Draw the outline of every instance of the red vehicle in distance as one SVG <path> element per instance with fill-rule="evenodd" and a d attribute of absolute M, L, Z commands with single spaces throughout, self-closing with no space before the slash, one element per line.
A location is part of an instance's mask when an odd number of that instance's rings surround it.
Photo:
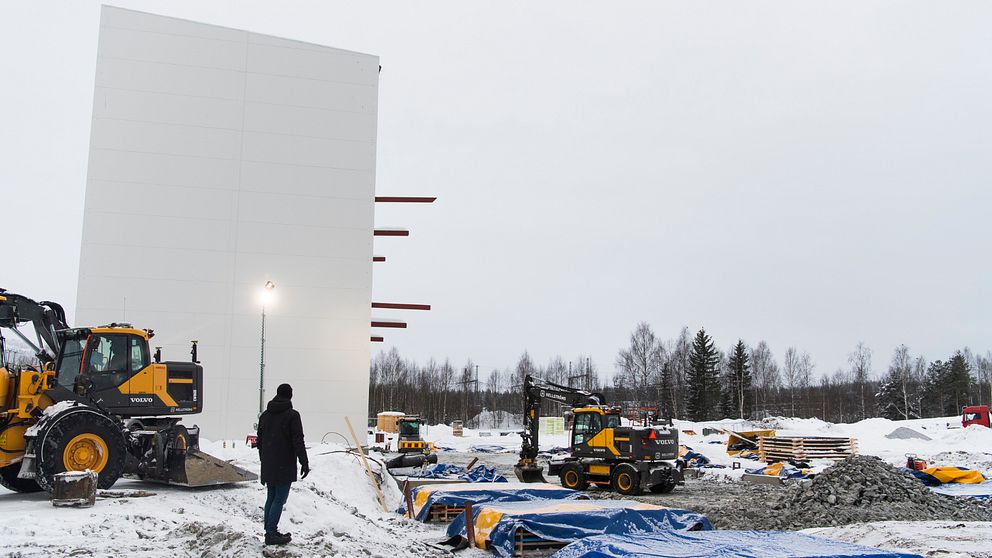
<path fill-rule="evenodd" d="M 987 427 L 992 427 L 990 425 L 989 406 L 985 405 L 979 406 L 968 406 L 963 408 L 962 415 L 962 426 L 966 427 L 973 424 L 981 425 Z"/>

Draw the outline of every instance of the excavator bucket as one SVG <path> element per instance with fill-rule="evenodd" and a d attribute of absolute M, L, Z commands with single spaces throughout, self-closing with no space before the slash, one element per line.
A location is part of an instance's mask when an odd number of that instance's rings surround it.
<path fill-rule="evenodd" d="M 257 480 L 258 476 L 251 472 L 205 453 L 191 449 L 183 454 L 175 454 L 170 460 L 170 465 L 162 479 L 145 479 L 188 487 L 196 487 L 211 486 Z"/>
<path fill-rule="evenodd" d="M 529 464 L 519 464 L 514 466 L 514 472 L 519 481 L 526 483 L 545 483 L 547 482 L 543 476 L 543 467 L 540 465 L 535 463 Z"/>

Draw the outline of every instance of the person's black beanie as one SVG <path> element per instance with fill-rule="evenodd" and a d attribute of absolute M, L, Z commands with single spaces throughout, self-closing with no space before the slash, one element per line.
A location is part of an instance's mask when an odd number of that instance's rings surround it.
<path fill-rule="evenodd" d="M 291 399 L 293 395 L 292 387 L 288 384 L 285 383 L 278 386 L 277 391 L 277 395 L 289 399 Z"/>

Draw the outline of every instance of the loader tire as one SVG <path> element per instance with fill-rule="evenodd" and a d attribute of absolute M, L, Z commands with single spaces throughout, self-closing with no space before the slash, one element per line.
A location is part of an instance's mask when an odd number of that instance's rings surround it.
<path fill-rule="evenodd" d="M 559 474 L 561 485 L 566 488 L 579 491 L 585 491 L 588 487 L 588 482 L 582 466 L 578 463 L 572 463 L 562 464 Z"/>
<path fill-rule="evenodd" d="M 621 463 L 614 468 L 611 483 L 613 490 L 621 494 L 628 495 L 637 495 L 641 493 L 640 478 L 640 474 L 635 467 L 627 463 Z"/>
<path fill-rule="evenodd" d="M 12 491 L 22 493 L 28 493 L 41 491 L 42 489 L 34 479 L 21 479 L 17 477 L 21 467 L 21 463 L 16 463 L 2 468 L 0 468 L 0 485 Z"/>
<path fill-rule="evenodd" d="M 41 487 L 51 492 L 54 486 L 54 476 L 61 472 L 91 470 L 98 473 L 98 489 L 109 489 L 123 474 L 125 464 L 126 450 L 124 435 L 120 426 L 111 419 L 93 410 L 73 411 L 55 419 L 36 439 L 36 453 L 38 461 L 36 480 Z"/>

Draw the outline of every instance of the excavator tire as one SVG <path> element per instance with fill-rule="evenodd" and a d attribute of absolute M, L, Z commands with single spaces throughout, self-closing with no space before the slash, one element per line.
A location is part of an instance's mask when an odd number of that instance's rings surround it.
<path fill-rule="evenodd" d="M 560 482 L 563 487 L 579 491 L 583 491 L 587 489 L 589 484 L 582 466 L 579 463 L 571 462 L 563 464 L 560 470 L 559 475 Z"/>
<path fill-rule="evenodd" d="M 17 477 L 21 467 L 21 463 L 16 463 L 2 468 L 0 468 L 0 485 L 15 492 L 24 493 L 28 493 L 41 491 L 42 489 L 34 479 L 21 479 Z"/>
<path fill-rule="evenodd" d="M 55 474 L 68 471 L 81 471 L 89 469 L 98 473 L 98 489 L 108 489 L 123 475 L 126 453 L 125 439 L 121 427 L 111 419 L 94 410 L 84 409 L 70 411 L 58 417 L 37 436 L 35 450 L 37 458 L 37 484 L 49 491 L 53 490 Z"/>
<path fill-rule="evenodd" d="M 640 475 L 636 469 L 631 465 L 627 463 L 622 463 L 614 467 L 611 483 L 613 490 L 621 494 L 634 496 L 641 494 Z"/>

